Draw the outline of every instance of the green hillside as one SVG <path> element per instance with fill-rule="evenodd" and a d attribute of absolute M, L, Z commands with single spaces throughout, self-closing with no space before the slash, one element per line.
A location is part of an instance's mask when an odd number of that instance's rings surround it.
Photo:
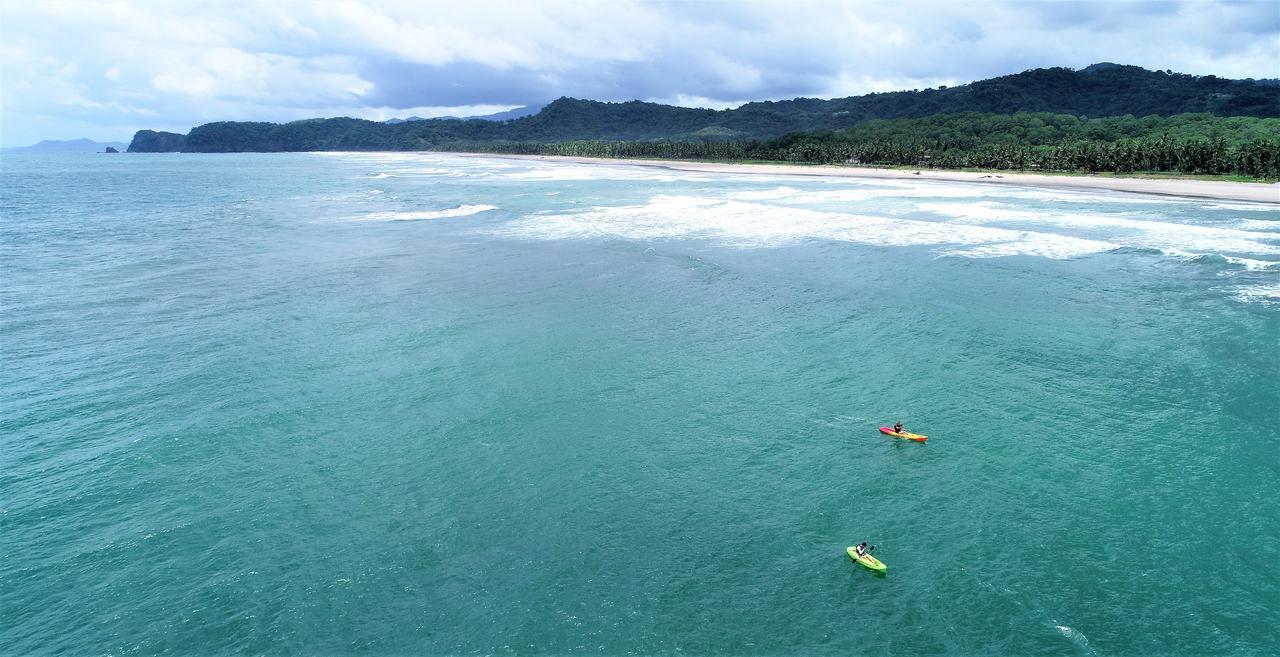
<path fill-rule="evenodd" d="M 1045 112 L 1083 119 L 1116 116 L 1169 116 L 1196 112 L 1215 116 L 1280 117 L 1280 80 L 1231 80 L 1209 76 L 1195 76 L 1110 64 L 1097 64 L 1078 71 L 1064 68 L 1037 69 L 955 87 L 882 93 L 829 100 L 809 99 L 752 103 L 722 111 L 677 107 L 637 101 L 617 103 L 561 98 L 534 115 L 507 121 L 440 119 L 391 124 L 347 118 L 316 119 L 280 124 L 248 122 L 216 122 L 194 128 L 183 141 L 163 133 L 138 134 L 130 151 L 259 152 L 337 150 L 422 150 L 455 148 L 465 144 L 496 142 L 558 142 L 588 140 L 633 141 L 656 140 L 683 141 L 766 139 L 797 132 L 840 131 L 880 119 L 904 119 L 975 112 L 1004 115 L 1025 112 Z"/>

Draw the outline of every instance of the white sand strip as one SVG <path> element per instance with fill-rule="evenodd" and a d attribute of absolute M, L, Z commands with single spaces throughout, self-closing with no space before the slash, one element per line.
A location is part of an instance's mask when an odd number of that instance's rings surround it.
<path fill-rule="evenodd" d="M 1201 180 L 1186 178 L 1157 179 L 1149 178 L 1021 173 L 952 171 L 922 169 L 918 171 L 844 166 L 823 166 L 780 164 L 713 163 L 664 160 L 648 160 L 525 155 L 460 154 L 473 157 L 561 161 L 583 164 L 628 165 L 707 173 L 754 174 L 948 181 L 1026 186 L 1047 188 L 1096 189 L 1157 195 L 1280 204 L 1280 183 L 1262 183 Z"/>

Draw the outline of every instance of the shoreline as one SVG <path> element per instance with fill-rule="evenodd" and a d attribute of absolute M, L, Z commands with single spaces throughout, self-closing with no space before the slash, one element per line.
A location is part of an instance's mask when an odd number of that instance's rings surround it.
<path fill-rule="evenodd" d="M 982 172 L 920 169 L 918 173 L 906 170 L 828 165 L 815 165 L 695 162 L 689 161 L 475 153 L 453 153 L 468 157 L 488 157 L 505 159 L 557 161 L 584 164 L 601 164 L 646 167 L 688 172 L 811 176 L 818 177 L 877 179 L 902 179 L 993 184 L 1036 187 L 1115 191 L 1151 195 L 1276 204 L 1280 206 L 1280 183 L 1237 182 L 1187 179 L 1154 179 L 1130 177 L 1096 177 L 996 171 Z"/>

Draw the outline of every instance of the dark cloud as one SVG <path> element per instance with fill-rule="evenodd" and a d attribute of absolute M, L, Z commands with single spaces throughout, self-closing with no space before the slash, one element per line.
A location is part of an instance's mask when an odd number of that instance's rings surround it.
<path fill-rule="evenodd" d="M 1280 32 L 1280 2 L 1260 2 L 1241 0 L 1242 1 L 1226 3 L 1232 10 L 1224 14 L 1225 22 L 1232 32 L 1241 32 L 1255 35 L 1274 35 Z M 1276 68 L 1280 70 L 1280 55 L 1277 55 Z"/>
<path fill-rule="evenodd" d="M 459 62 L 442 65 L 417 64 L 408 62 L 381 60 L 369 63 L 360 69 L 361 76 L 374 84 L 372 92 L 362 100 L 368 105 L 402 108 L 429 106 L 455 106 L 493 104 L 522 104 L 538 99 L 554 98 L 555 90 L 535 71 L 525 68 L 499 68 L 471 62 Z"/>
<path fill-rule="evenodd" d="M 828 88 L 831 78 L 839 73 L 839 61 L 809 53 L 797 55 L 779 48 L 771 52 L 700 57 L 684 52 L 660 52 L 648 60 L 592 62 L 551 73 L 520 67 L 502 68 L 469 62 L 433 65 L 387 60 L 366 63 L 358 72 L 374 85 L 373 91 L 363 99 L 370 105 L 400 108 L 494 104 L 528 104 L 565 96 L 611 101 L 673 97 L 682 94 L 717 100 L 736 100 L 758 98 L 780 98 L 819 94 Z"/>
<path fill-rule="evenodd" d="M 976 42 L 983 38 L 986 33 L 984 29 L 972 20 L 962 19 L 955 22 L 952 33 L 956 39 L 961 41 Z"/>

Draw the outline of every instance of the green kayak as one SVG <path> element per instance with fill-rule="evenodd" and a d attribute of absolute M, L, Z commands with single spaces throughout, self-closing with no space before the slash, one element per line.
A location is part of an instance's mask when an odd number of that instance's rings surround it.
<path fill-rule="evenodd" d="M 887 566 L 871 555 L 867 554 L 860 556 L 858 555 L 855 547 L 848 547 L 847 551 L 850 557 L 863 566 L 877 572 L 883 573 L 887 571 Z"/>

